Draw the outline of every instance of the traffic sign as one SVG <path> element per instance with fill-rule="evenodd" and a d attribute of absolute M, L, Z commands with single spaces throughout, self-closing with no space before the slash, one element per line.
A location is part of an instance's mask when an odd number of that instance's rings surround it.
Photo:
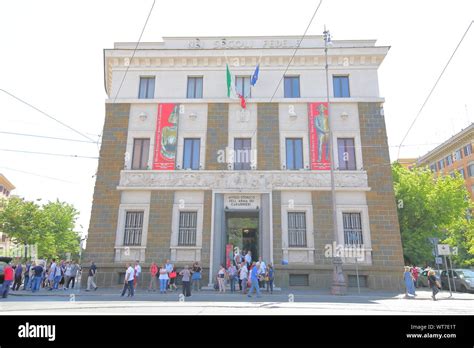
<path fill-rule="evenodd" d="M 453 247 L 452 250 L 452 255 L 458 255 L 458 247 Z"/>
<path fill-rule="evenodd" d="M 450 247 L 449 245 L 445 244 L 440 244 L 437 246 L 438 250 L 438 255 L 449 255 L 451 254 Z"/>
<path fill-rule="evenodd" d="M 436 257 L 435 259 L 435 263 L 439 265 L 443 264 L 442 257 Z"/>

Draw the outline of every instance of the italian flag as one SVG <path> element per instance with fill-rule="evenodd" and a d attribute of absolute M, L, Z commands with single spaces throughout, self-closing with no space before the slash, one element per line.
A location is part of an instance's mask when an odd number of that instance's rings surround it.
<path fill-rule="evenodd" d="M 235 88 L 235 79 L 234 75 L 231 74 L 228 64 L 226 64 L 226 70 L 227 90 L 227 96 L 230 98 L 239 98 L 241 107 L 244 109 L 246 108 L 246 102 L 244 96 L 243 96 L 238 93 L 237 92 Z"/>

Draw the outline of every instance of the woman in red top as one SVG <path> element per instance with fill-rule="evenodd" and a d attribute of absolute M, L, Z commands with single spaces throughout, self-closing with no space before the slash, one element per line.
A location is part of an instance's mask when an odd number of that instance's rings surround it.
<path fill-rule="evenodd" d="M 157 278 L 158 268 L 155 262 L 153 262 L 150 267 L 150 272 L 151 276 L 150 280 L 149 291 L 156 291 L 157 287 Z"/>
<path fill-rule="evenodd" d="M 14 278 L 14 273 L 13 269 L 10 264 L 11 263 L 7 263 L 7 264 L 4 268 L 4 280 L 1 292 L 2 296 L 2 298 L 7 298 L 9 290 Z"/>

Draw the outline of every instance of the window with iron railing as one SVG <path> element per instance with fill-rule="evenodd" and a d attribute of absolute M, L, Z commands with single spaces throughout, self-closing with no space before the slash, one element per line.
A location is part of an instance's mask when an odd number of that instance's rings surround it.
<path fill-rule="evenodd" d="M 344 245 L 363 245 L 363 237 L 361 219 L 361 213 L 343 213 L 343 219 L 344 241 Z"/>
<path fill-rule="evenodd" d="M 123 245 L 128 246 L 141 246 L 144 215 L 144 211 L 130 211 L 126 213 L 126 217 L 124 235 L 124 240 Z"/>
<path fill-rule="evenodd" d="M 179 221 L 179 229 L 178 242 L 178 246 L 195 246 L 196 244 L 197 217 L 197 212 L 180 212 Z"/>
<path fill-rule="evenodd" d="M 306 234 L 306 212 L 288 212 L 288 231 L 289 247 L 307 247 Z"/>

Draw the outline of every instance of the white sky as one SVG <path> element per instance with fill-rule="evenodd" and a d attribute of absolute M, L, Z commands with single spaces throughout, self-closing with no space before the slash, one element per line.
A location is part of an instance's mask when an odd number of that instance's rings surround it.
<path fill-rule="evenodd" d="M 112 48 L 114 42 L 137 41 L 152 1 L 113 0 L 89 1 L 0 1 L 0 87 L 24 99 L 49 114 L 95 138 L 102 132 L 104 117 L 103 48 Z M 307 34 L 321 34 L 325 23 L 335 39 L 378 39 L 378 45 L 390 45 L 391 49 L 379 70 L 380 95 L 386 98 L 385 113 L 390 146 L 398 145 L 444 65 L 474 16 L 474 0 L 436 1 L 325 0 Z M 142 41 L 159 41 L 166 36 L 302 35 L 319 0 L 282 1 L 242 0 L 235 2 L 217 0 L 157 1 Z M 43 202 L 58 199 L 74 204 L 81 212 L 78 229 L 88 231 L 97 160 L 1 152 L 0 170 L 17 188 L 13 193 L 31 199 L 43 198 Z M 406 141 L 401 151 L 401 157 L 420 156 L 474 121 L 473 79 L 474 75 L 474 30 L 473 26 Z M 36 134 L 77 139 L 81 137 L 19 102 L 0 92 L 0 131 Z M 12 149 L 92 156 L 98 156 L 98 147 L 93 144 L 60 141 L 0 134 L 0 149 Z M 14 171 L 24 171 L 68 181 L 64 182 Z M 390 147 L 391 160 L 397 159 L 397 147 Z"/>

